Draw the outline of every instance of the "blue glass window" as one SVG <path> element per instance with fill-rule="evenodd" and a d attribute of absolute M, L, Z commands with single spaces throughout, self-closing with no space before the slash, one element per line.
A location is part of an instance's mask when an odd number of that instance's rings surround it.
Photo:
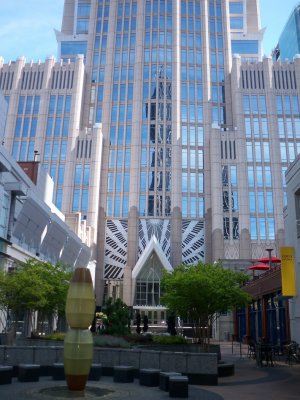
<path fill-rule="evenodd" d="M 52 95 L 50 96 L 49 107 L 49 111 L 48 109 L 49 114 L 53 114 L 55 111 L 56 96 Z"/>
<path fill-rule="evenodd" d="M 62 141 L 61 143 L 60 154 L 60 160 L 65 160 L 66 158 L 67 147 L 67 143 L 66 141 Z"/>
<path fill-rule="evenodd" d="M 31 114 L 32 102 L 33 98 L 32 96 L 28 96 L 27 99 L 26 103 L 25 114 Z"/>
<path fill-rule="evenodd" d="M 74 189 L 73 195 L 73 199 L 72 210 L 74 212 L 79 211 L 79 206 L 80 190 L 78 189 Z"/>
<path fill-rule="evenodd" d="M 83 175 L 83 185 L 89 186 L 87 185 L 89 185 L 90 173 L 90 164 L 89 166 L 88 164 L 84 166 Z"/>
<path fill-rule="evenodd" d="M 88 209 L 88 189 L 82 189 L 81 207 L 81 211 L 87 211 Z"/>
<path fill-rule="evenodd" d="M 76 164 L 75 171 L 74 184 L 76 185 L 80 185 L 81 181 L 82 167 L 82 165 L 80 164 Z"/>
<path fill-rule="evenodd" d="M 20 137 L 21 129 L 22 122 L 22 118 L 18 117 L 16 120 L 15 133 L 15 137 Z"/>
<path fill-rule="evenodd" d="M 63 190 L 61 189 L 57 189 L 56 194 L 55 204 L 58 209 L 61 210 L 62 206 L 62 204 Z"/>
<path fill-rule="evenodd" d="M 89 16 L 90 12 L 90 5 L 88 4 L 79 4 L 78 7 L 77 12 L 77 16 L 80 17 L 85 17 Z"/>
<path fill-rule="evenodd" d="M 229 8 L 230 14 L 242 14 L 243 12 L 243 2 L 241 1 L 237 2 L 230 2 L 229 4 Z"/>
<path fill-rule="evenodd" d="M 24 110 L 25 100 L 25 96 L 20 96 L 19 100 L 18 109 L 18 114 L 23 114 Z"/>
<path fill-rule="evenodd" d="M 63 185 L 64 183 L 64 172 L 65 166 L 63 165 L 59 165 L 58 170 L 58 185 Z"/>
<path fill-rule="evenodd" d="M 36 136 L 37 122 L 37 118 L 35 117 L 36 118 L 32 118 L 31 125 L 30 133 L 30 137 L 34 137 Z"/>
<path fill-rule="evenodd" d="M 38 114 L 39 110 L 40 98 L 40 96 L 35 96 L 34 100 L 33 113 L 34 114 Z"/>
<path fill-rule="evenodd" d="M 256 40 L 232 40 L 231 43 L 232 49 L 232 53 L 243 54 L 257 54 L 258 52 L 258 41 Z"/>
<path fill-rule="evenodd" d="M 230 17 L 230 28 L 234 30 L 242 30 L 243 28 L 243 18 L 241 17 Z"/>
<path fill-rule="evenodd" d="M 77 23 L 76 32 L 77 34 L 82 33 L 88 33 L 89 21 L 89 19 L 79 19 L 78 21 L 77 19 Z"/>

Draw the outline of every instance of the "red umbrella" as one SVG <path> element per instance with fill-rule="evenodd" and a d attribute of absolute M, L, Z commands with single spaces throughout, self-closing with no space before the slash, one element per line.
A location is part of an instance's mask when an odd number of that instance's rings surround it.
<path fill-rule="evenodd" d="M 274 263 L 281 263 L 281 259 L 280 259 L 277 257 L 272 256 L 271 258 L 271 262 Z M 263 258 L 260 259 L 256 261 L 258 262 L 263 263 L 269 263 L 270 259 L 267 257 Z"/>
<path fill-rule="evenodd" d="M 264 271 L 269 270 L 269 266 L 265 264 L 257 264 L 255 265 L 254 265 L 250 267 L 247 268 L 247 270 L 253 270 L 251 271 L 260 270 L 262 271 L 263 269 Z"/>

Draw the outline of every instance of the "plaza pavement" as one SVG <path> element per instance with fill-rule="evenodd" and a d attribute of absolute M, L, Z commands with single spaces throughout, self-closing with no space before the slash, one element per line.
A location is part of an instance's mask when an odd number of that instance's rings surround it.
<path fill-rule="evenodd" d="M 295 400 L 300 398 L 300 364 L 287 365 L 284 360 L 276 362 L 275 366 L 271 367 L 257 367 L 255 360 L 247 358 L 247 346 L 241 346 L 237 343 L 232 345 L 230 342 L 221 342 L 221 346 L 222 360 L 235 363 L 235 373 L 234 377 L 219 378 L 219 386 L 203 386 L 189 385 L 189 399 L 194 400 Z M 108 400 L 112 399 L 133 400 L 156 400 L 169 399 L 168 393 L 160 391 L 158 388 L 152 388 L 140 386 L 137 379 L 134 383 L 126 384 L 114 383 L 111 377 L 102 377 L 99 382 L 88 382 L 86 392 L 84 398 L 89 399 L 99 399 Z M 54 393 L 46 392 L 41 393 L 40 390 L 51 388 L 65 387 L 65 382 L 53 381 L 49 378 L 45 377 L 40 379 L 40 381 L 35 383 L 19 383 L 15 377 L 11 385 L 0 385 L 0 400 L 26 400 L 31 399 L 48 400 L 68 398 L 77 399 L 81 399 L 84 397 L 74 396 L 63 397 Z M 107 393 L 103 396 L 93 392 L 101 389 L 106 389 Z"/>

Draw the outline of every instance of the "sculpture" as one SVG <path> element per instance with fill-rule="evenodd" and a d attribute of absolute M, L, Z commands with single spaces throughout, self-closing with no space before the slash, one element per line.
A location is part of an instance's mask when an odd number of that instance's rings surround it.
<path fill-rule="evenodd" d="M 64 345 L 64 367 L 67 384 L 70 391 L 83 391 L 89 374 L 93 356 L 93 336 L 89 329 L 94 317 L 95 307 L 95 300 L 92 280 L 91 275 L 89 270 L 85 268 L 77 268 L 74 272 L 68 292 L 66 304 L 66 316 L 70 329 L 65 336 Z"/>

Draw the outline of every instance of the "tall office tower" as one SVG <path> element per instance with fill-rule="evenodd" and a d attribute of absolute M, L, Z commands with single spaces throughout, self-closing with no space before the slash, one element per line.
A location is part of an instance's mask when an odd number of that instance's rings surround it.
<path fill-rule="evenodd" d="M 260 60 L 262 33 L 259 26 L 258 1 L 226 1 L 214 0 L 194 1 L 152 0 L 144 1 L 66 0 L 61 32 L 57 33 L 60 57 L 65 61 L 79 52 L 85 54 L 86 79 L 82 113 L 82 126 L 91 127 L 96 123 L 102 123 L 103 149 L 99 206 L 97 254 L 98 278 L 106 280 L 108 293 L 121 289 L 119 294 L 129 305 L 154 307 L 153 320 L 165 319 L 164 312 L 157 314 L 160 294 L 159 280 L 161 267 L 171 268 L 183 263 L 194 263 L 201 260 L 213 261 L 224 258 L 223 209 L 219 161 L 220 140 L 212 138 L 223 134 L 228 140 L 228 145 L 234 151 L 232 106 L 229 76 L 233 53 L 240 53 L 244 59 Z M 240 236 L 237 203 L 238 193 L 236 160 L 228 167 L 232 186 L 228 192 L 228 209 L 226 213 L 226 237 L 230 242 L 228 254 L 238 259 L 241 255 L 237 249 Z"/>
<path fill-rule="evenodd" d="M 295 55 L 300 53 L 300 3 L 298 3 L 293 10 L 287 21 L 281 34 L 278 43 L 273 51 L 273 56 L 274 60 L 278 60 L 279 58 L 283 61 L 287 60 L 292 61 Z"/>
<path fill-rule="evenodd" d="M 6 145 L 18 159 L 26 153 L 16 153 L 17 142 L 27 141 L 26 119 L 38 119 L 37 138 L 31 138 L 45 168 L 64 165 L 64 178 L 56 182 L 56 198 L 61 209 L 66 214 L 81 213 L 94 235 L 94 257 L 97 261 L 96 282 L 97 303 L 102 304 L 103 294 L 122 297 L 128 304 L 148 313 L 151 324 L 165 320 L 165 309 L 160 306 L 160 284 L 161 268 L 171 269 L 183 263 L 212 262 L 221 259 L 227 267 L 239 268 L 247 266 L 250 260 L 264 255 L 266 247 L 277 249 L 282 237 L 283 223 L 280 208 L 283 204 L 280 157 L 276 159 L 278 143 L 265 133 L 268 128 L 276 135 L 272 95 L 264 96 L 270 72 L 281 67 L 270 66 L 264 70 L 260 62 L 262 33 L 259 20 L 258 0 L 231 1 L 211 0 L 65 0 L 62 28 L 57 34 L 61 63 L 47 60 L 45 65 L 22 64 L 17 73 L 13 64 L 4 65 L 0 68 L 0 88 L 6 95 L 13 94 L 8 113 L 9 126 L 6 130 Z M 34 108 L 18 108 L 18 104 L 36 93 L 26 73 L 45 70 L 40 114 L 34 114 Z M 64 86 L 64 70 L 75 71 L 71 89 Z M 15 86 L 11 89 L 1 76 L 12 72 Z M 55 149 L 66 144 L 66 162 L 59 157 Z M 255 160 L 249 159 L 245 149 L 255 148 Z M 272 186 L 279 197 L 275 208 Z M 65 131 L 61 122 L 68 118 L 69 124 Z M 270 174 L 274 164 L 277 168 L 275 175 Z M 60 103 L 65 101 L 71 101 L 70 107 Z M 76 53 L 84 54 L 84 68 L 82 59 Z M 250 141 L 249 125 L 253 132 Z"/>

